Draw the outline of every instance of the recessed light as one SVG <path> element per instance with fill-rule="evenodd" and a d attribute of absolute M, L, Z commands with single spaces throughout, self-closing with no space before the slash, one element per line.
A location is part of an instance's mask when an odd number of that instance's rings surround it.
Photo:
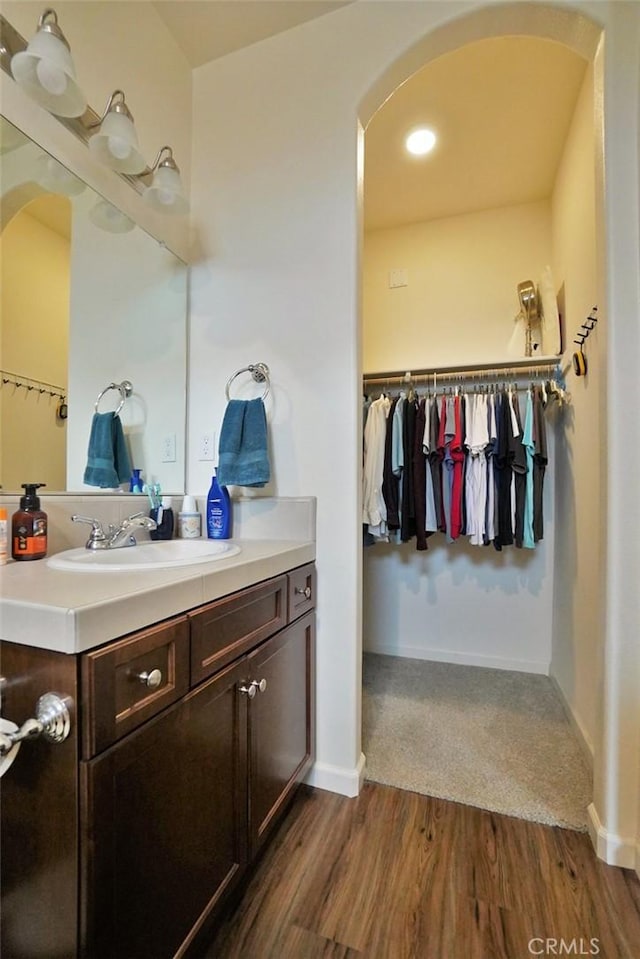
<path fill-rule="evenodd" d="M 431 129 L 424 127 L 414 129 L 406 138 L 405 143 L 407 151 L 416 156 L 421 156 L 430 152 L 435 145 L 437 138 L 434 132 Z"/>

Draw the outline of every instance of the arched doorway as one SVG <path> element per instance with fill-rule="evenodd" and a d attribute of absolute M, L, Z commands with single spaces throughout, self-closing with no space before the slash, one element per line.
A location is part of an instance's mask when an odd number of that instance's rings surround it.
<path fill-rule="evenodd" d="M 543 36 L 565 44 L 594 63 L 595 82 L 601 95 L 603 82 L 602 35 L 600 27 L 574 10 L 527 4 L 517 4 L 480 10 L 440 28 L 419 41 L 384 72 L 362 101 L 359 115 L 363 128 L 380 104 L 402 83 L 426 62 L 466 43 L 493 36 L 520 35 Z M 597 571 L 598 595 L 595 601 L 590 596 L 592 615 L 611 624 L 598 649 L 600 672 L 596 685 L 607 690 L 596 741 L 594 745 L 596 773 L 596 805 L 603 810 L 609 808 L 611 815 L 609 831 L 602 829 L 595 806 L 591 807 L 591 833 L 600 854 L 609 860 L 632 866 L 628 844 L 625 852 L 621 852 L 620 836 L 616 826 L 620 809 L 618 788 L 623 777 L 627 780 L 627 800 L 632 796 L 635 773 L 626 776 L 619 761 L 631 741 L 637 743 L 637 709 L 627 714 L 626 731 L 632 735 L 616 738 L 620 730 L 620 704 L 613 700 L 613 689 L 619 689 L 622 681 L 614 663 L 616 649 L 622 641 L 613 597 L 603 590 L 607 572 L 604 562 Z M 599 229 L 602 236 L 605 187 L 601 159 L 603 152 L 603 133 L 599 125 L 595 150 Z M 603 371 L 602 387 L 599 399 L 604 424 L 608 399 L 611 417 L 611 382 L 607 394 L 604 373 L 609 359 L 605 332 L 600 339 Z M 609 299 L 604 280 L 604 255 L 605 239 L 598 252 L 598 300 L 605 304 Z M 607 468 L 596 464 L 601 480 L 600 506 L 603 515 L 612 509 L 607 497 Z M 637 665 L 637 649 L 629 653 L 629 663 Z M 607 556 L 605 536 L 599 552 Z M 601 122 L 602 114 L 599 108 L 597 119 Z M 607 558 L 611 564 L 612 557 L 610 552 Z"/>

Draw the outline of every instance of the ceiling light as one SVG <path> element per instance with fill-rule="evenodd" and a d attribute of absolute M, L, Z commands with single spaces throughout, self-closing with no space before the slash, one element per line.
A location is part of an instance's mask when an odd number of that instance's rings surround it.
<path fill-rule="evenodd" d="M 155 172 L 151 185 L 146 188 L 143 194 L 143 198 L 151 207 L 160 212 L 178 215 L 188 213 L 189 205 L 185 196 L 179 170 L 173 158 L 172 149 L 165 145 L 159 152 L 151 169 Z M 166 151 L 167 155 L 163 159 L 161 158 Z"/>
<path fill-rule="evenodd" d="M 95 157 L 115 171 L 128 174 L 140 174 L 146 169 L 146 163 L 138 147 L 138 140 L 132 116 L 125 102 L 124 91 L 116 90 L 110 97 L 104 112 L 98 123 L 92 125 L 101 129 L 91 136 L 88 143 L 90 150 Z"/>
<path fill-rule="evenodd" d="M 75 71 L 68 42 L 58 24 L 56 11 L 48 9 L 41 16 L 38 22 L 38 31 L 29 43 L 26 49 L 15 54 L 11 61 L 11 71 L 16 81 L 26 93 L 53 114 L 64 117 L 78 117 L 84 113 L 87 105 L 85 97 L 76 82 Z"/>
<path fill-rule="evenodd" d="M 435 133 L 427 127 L 422 127 L 413 130 L 406 138 L 405 143 L 406 148 L 412 155 L 421 156 L 427 154 L 434 148 L 437 139 Z"/>

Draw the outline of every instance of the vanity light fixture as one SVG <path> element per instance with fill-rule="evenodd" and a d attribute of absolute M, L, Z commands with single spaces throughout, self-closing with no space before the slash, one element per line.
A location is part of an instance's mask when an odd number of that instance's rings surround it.
<path fill-rule="evenodd" d="M 68 42 L 59 26 L 56 12 L 48 8 L 39 18 L 37 31 L 25 50 L 16 53 L 11 60 L 11 71 L 16 81 L 27 94 L 50 112 L 60 117 L 80 117 L 85 111 L 88 103 L 76 81 L 75 70 Z"/>
<path fill-rule="evenodd" d="M 143 198 L 153 209 L 163 213 L 179 215 L 187 213 L 189 209 L 178 167 L 174 160 L 171 147 L 163 146 L 158 153 L 151 170 L 153 177 L 151 184 L 144 189 Z"/>
<path fill-rule="evenodd" d="M 88 141 L 89 149 L 95 157 L 115 171 L 127 174 L 140 174 L 146 169 L 146 162 L 139 150 L 138 140 L 132 116 L 126 104 L 124 91 L 116 90 L 110 96 L 102 116 L 97 123 L 91 124 L 89 130 L 99 127 L 99 131 L 93 134 Z"/>
<path fill-rule="evenodd" d="M 416 156 L 422 156 L 428 154 L 435 146 L 437 138 L 434 132 L 430 129 L 426 127 L 419 127 L 411 131 L 407 136 L 405 140 L 405 146 L 408 152 Z"/>
<path fill-rule="evenodd" d="M 133 230 L 135 226 L 134 221 L 107 200 L 101 199 L 89 211 L 89 218 L 94 225 L 107 232 L 118 234 L 127 233 Z"/>
<path fill-rule="evenodd" d="M 69 197 L 81 194 L 86 188 L 86 184 L 60 163 L 53 157 L 47 154 L 41 154 L 36 161 L 36 179 L 40 186 L 52 193 L 61 194 Z"/>
<path fill-rule="evenodd" d="M 69 46 L 59 26 L 55 9 L 46 9 L 39 20 L 37 33 L 29 44 L 0 13 L 0 68 L 7 73 L 36 101 L 55 116 L 88 147 L 94 156 L 125 179 L 144 199 L 147 204 L 163 214 L 180 215 L 188 213 L 189 208 L 179 170 L 169 146 L 162 147 L 153 165 L 148 167 L 140 151 L 132 116 L 125 102 L 124 92 L 118 89 L 110 96 L 102 118 L 90 107 L 77 84 Z"/>

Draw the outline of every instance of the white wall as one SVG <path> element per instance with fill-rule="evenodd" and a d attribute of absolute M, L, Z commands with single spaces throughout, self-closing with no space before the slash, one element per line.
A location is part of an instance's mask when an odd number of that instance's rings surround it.
<path fill-rule="evenodd" d="M 536 282 L 551 258 L 550 204 L 546 200 L 418 223 L 400 228 L 367 231 L 364 242 L 363 281 L 363 367 L 365 372 L 409 369 L 439 365 L 489 362 L 509 358 L 508 347 L 519 308 L 516 284 L 528 278 Z M 407 270 L 408 286 L 389 289 L 389 271 L 396 268 Z"/>
<path fill-rule="evenodd" d="M 537 281 L 545 265 L 551 262 L 551 210 L 547 200 L 365 233 L 363 271 L 363 367 L 368 371 L 415 369 L 424 366 L 508 360 L 507 348 L 518 309 L 517 283 L 528 278 Z M 547 673 L 550 661 L 553 587 L 553 424 L 548 424 L 551 460 L 545 481 L 545 538 L 534 551 L 470 547 L 464 538 L 448 546 L 440 533 L 428 539 L 428 552 L 416 554 L 414 542 L 401 546 L 377 544 L 363 552 L 363 645 L 367 650 L 397 655 L 543 673 Z M 388 273 L 396 267 L 408 269 L 409 286 L 389 290 Z"/>
<path fill-rule="evenodd" d="M 591 754 L 602 717 L 601 689 L 603 654 L 601 639 L 602 603 L 602 548 L 598 518 L 603 505 L 598 464 L 601 455 L 600 396 L 602 387 L 600 368 L 601 338 L 605 335 L 604 322 L 591 333 L 585 348 L 589 374 L 583 378 L 576 377 L 571 366 L 567 378 L 572 401 L 558 425 L 561 436 L 557 444 L 556 499 L 556 573 L 554 603 L 552 675 L 557 681 Z M 562 289 L 562 304 L 568 341 L 564 360 L 569 366 L 574 349 L 573 337 L 599 299 L 597 262 L 594 109 L 594 69 L 587 70 L 559 167 L 552 200 L 553 246 L 553 270 L 558 289 Z"/>
<path fill-rule="evenodd" d="M 608 193 L 609 308 L 615 306 L 615 323 L 626 330 L 612 345 L 613 358 L 638 357 L 638 94 L 638 5 L 579 2 L 556 8 L 526 3 L 507 4 L 366 2 L 356 4 L 197 69 L 194 76 L 194 136 L 193 205 L 196 215 L 199 262 L 193 277 L 190 486 L 194 492 L 206 489 L 207 471 L 195 461 L 195 445 L 203 423 L 219 424 L 224 408 L 224 381 L 237 367 L 263 359 L 273 368 L 272 447 L 276 493 L 318 495 L 319 630 L 318 635 L 318 777 L 346 791 L 357 778 L 359 757 L 360 617 L 359 508 L 358 216 L 357 119 L 360 104 L 363 123 L 398 83 L 433 56 L 483 36 L 530 32 L 566 42 L 588 58 L 593 55 L 597 32 L 585 18 L 572 19 L 575 10 L 606 24 L 607 142 Z M 633 417 L 620 406 L 628 386 L 636 409 L 638 385 L 630 370 L 609 392 L 617 423 L 610 449 L 610 519 L 607 627 L 612 671 L 619 679 L 620 655 L 636 680 L 640 655 L 623 597 L 633 591 L 639 568 L 640 517 L 633 519 L 633 494 L 620 472 L 629 460 L 623 438 L 633 430 Z M 621 723 L 621 706 L 610 701 L 612 720 L 603 781 L 616 786 L 598 797 L 606 828 L 636 837 L 639 710 L 630 697 L 630 680 L 623 681 L 635 770 L 630 774 L 627 750 L 615 750 L 615 729 Z M 632 539 L 622 555 L 613 534 Z"/>

